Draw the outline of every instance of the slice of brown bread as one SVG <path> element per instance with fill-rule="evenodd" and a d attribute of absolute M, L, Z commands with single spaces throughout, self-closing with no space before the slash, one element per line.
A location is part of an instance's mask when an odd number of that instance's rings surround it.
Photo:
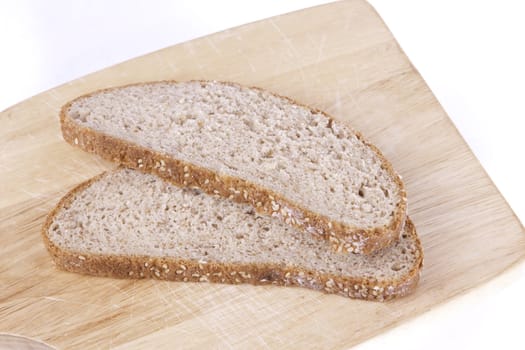
<path fill-rule="evenodd" d="M 389 245 L 398 238 L 406 215 L 406 196 L 403 183 L 380 151 L 347 125 L 333 119 L 324 112 L 306 107 L 291 100 L 257 88 L 244 87 L 230 83 L 202 81 L 185 82 L 156 82 L 113 88 L 92 93 L 78 98 L 64 106 L 61 112 L 62 131 L 66 141 L 88 151 L 129 167 L 153 173 L 180 186 L 197 186 L 207 193 L 214 194 L 251 204 L 259 212 L 274 216 L 307 232 L 330 241 L 335 249 L 367 254 Z"/>
<path fill-rule="evenodd" d="M 153 175 L 129 169 L 121 168 L 94 178 L 78 186 L 65 196 L 48 216 L 42 231 L 45 242 L 57 266 L 69 271 L 94 275 L 122 278 L 151 278 L 189 282 L 246 283 L 265 285 L 300 286 L 348 297 L 381 301 L 404 295 L 412 291 L 418 282 L 423 257 L 421 246 L 413 225 L 408 217 L 400 238 L 392 246 L 368 255 L 338 253 L 326 248 L 328 243 L 305 234 L 279 220 L 258 214 L 248 205 L 205 194 L 199 190 L 179 188 Z"/>

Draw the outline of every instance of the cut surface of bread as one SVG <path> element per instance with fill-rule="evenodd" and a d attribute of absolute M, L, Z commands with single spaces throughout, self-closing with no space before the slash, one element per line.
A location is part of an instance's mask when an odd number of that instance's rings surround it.
<path fill-rule="evenodd" d="M 299 104 L 293 101 L 258 88 L 243 87 L 238 84 L 209 81 L 171 82 L 167 81 L 137 84 L 98 91 L 78 98 L 64 106 L 61 113 L 62 132 L 66 141 L 83 149 L 131 168 L 153 173 L 180 186 L 197 186 L 205 192 L 251 204 L 258 212 L 274 216 L 308 233 L 330 241 L 336 250 L 367 254 L 389 245 L 398 238 L 406 215 L 406 195 L 401 179 L 376 147 L 367 142 L 361 135 L 344 123 L 333 119 L 323 112 Z"/>
<path fill-rule="evenodd" d="M 45 242 L 58 267 L 80 273 L 121 278 L 151 278 L 190 282 L 245 283 L 269 285 L 299 286 L 355 298 L 374 300 L 385 300 L 404 295 L 412 291 L 417 284 L 422 263 L 422 248 L 413 225 L 408 217 L 399 239 L 392 246 L 369 255 L 333 252 L 326 242 L 300 232 L 295 228 L 269 216 L 259 215 L 248 205 L 205 194 L 197 189 L 179 188 L 153 175 L 129 169 L 121 168 L 111 172 L 105 173 L 78 186 L 66 195 L 49 215 L 42 231 Z"/>

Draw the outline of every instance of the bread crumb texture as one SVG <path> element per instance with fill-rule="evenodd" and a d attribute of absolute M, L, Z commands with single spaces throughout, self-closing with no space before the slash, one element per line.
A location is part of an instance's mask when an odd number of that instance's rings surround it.
<path fill-rule="evenodd" d="M 331 119 L 324 114 L 263 90 L 218 82 L 160 82 L 135 85 L 101 91 L 75 100 L 68 108 L 67 115 L 81 126 L 118 138 L 207 169 L 224 176 L 242 179 L 278 194 L 292 203 L 297 203 L 308 210 L 345 225 L 367 229 L 388 226 L 395 218 L 400 202 L 404 201 L 404 193 L 385 159 L 363 141 L 357 133 L 344 123 Z M 232 193 L 228 196 L 245 196 L 247 200 L 248 193 Z M 155 169 L 166 170 L 165 164 L 157 163 Z M 143 168 L 145 164 L 138 162 L 135 167 Z M 190 179 L 182 179 L 187 185 Z"/>
<path fill-rule="evenodd" d="M 383 300 L 409 293 L 417 282 L 422 261 L 421 247 L 413 226 L 408 219 L 399 240 L 390 247 L 377 251 L 371 255 L 345 254 L 330 251 L 326 242 L 304 234 L 279 220 L 256 213 L 252 207 L 206 194 L 197 189 L 179 188 L 155 176 L 129 169 L 121 168 L 81 185 L 68 194 L 48 217 L 43 233 L 58 266 L 73 271 L 106 276 L 133 278 L 148 277 L 180 281 L 267 284 L 300 286 L 356 298 Z"/>

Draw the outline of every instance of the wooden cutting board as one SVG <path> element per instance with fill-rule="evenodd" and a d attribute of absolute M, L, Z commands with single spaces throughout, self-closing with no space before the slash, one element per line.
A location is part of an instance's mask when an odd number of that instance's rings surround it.
<path fill-rule="evenodd" d="M 0 331 L 36 338 L 62 348 L 178 348 L 211 346 L 245 348 L 340 348 L 355 344 L 481 285 L 523 260 L 525 256 L 525 230 L 485 173 L 421 77 L 408 60 L 377 13 L 365 2 L 356 0 L 325 5 L 253 23 L 168 48 L 109 68 L 40 94 L 1 113 L 0 126 Z M 327 111 L 339 119 L 348 121 L 380 147 L 406 181 L 409 197 L 409 212 L 417 226 L 425 249 L 425 265 L 419 288 L 413 295 L 390 303 L 363 302 L 301 289 L 287 288 L 173 283 L 150 280 L 117 280 L 77 275 L 55 269 L 41 241 L 40 230 L 46 214 L 72 186 L 115 166 L 67 145 L 60 136 L 58 110 L 68 100 L 95 89 L 136 82 L 162 79 L 218 79 L 259 86 Z"/>

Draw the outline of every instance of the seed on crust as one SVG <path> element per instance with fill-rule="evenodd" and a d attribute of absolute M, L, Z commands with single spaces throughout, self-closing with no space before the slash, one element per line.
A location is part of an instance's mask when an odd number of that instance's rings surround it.
<path fill-rule="evenodd" d="M 239 274 L 240 276 L 241 274 L 241 277 L 245 279 L 249 279 L 251 278 L 251 274 L 248 273 L 244 271 L 240 271 Z"/>

